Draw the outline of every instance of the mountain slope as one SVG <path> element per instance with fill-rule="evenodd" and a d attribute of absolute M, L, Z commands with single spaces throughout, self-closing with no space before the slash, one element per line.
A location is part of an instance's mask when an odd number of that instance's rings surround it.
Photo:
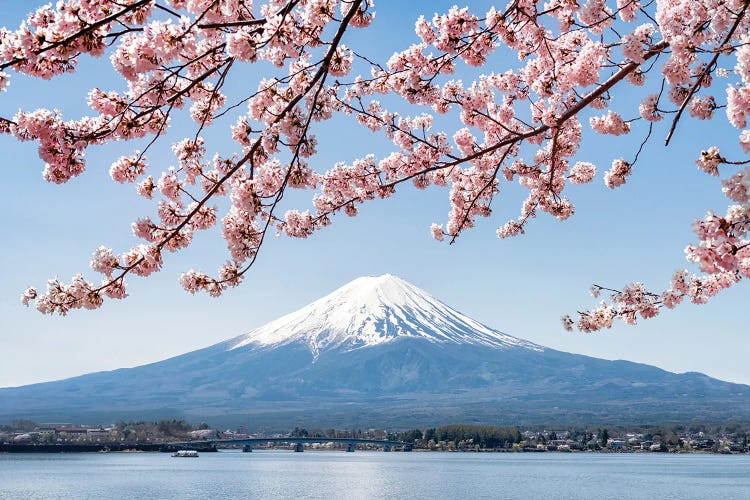
<path fill-rule="evenodd" d="M 332 349 L 349 350 L 374 346 L 403 338 L 419 338 L 435 343 L 472 344 L 504 349 L 518 346 L 536 350 L 543 350 L 540 346 L 491 329 L 452 309 L 422 290 L 393 275 L 374 276 L 358 278 L 328 295 L 294 312 L 269 323 L 247 334 L 228 341 L 231 350 L 247 346 L 272 348 L 292 343 L 302 343 L 308 345 L 315 358 L 322 351 Z"/>
<path fill-rule="evenodd" d="M 623 361 L 609 361 L 552 350 L 486 327 L 456 311 L 400 278 L 388 275 L 358 279 L 303 308 L 241 336 L 213 346 L 145 366 L 91 374 L 61 381 L 0 390 L 0 421 L 23 417 L 45 421 L 107 422 L 115 419 L 176 417 L 230 424 L 260 425 L 379 426 L 433 425 L 446 422 L 545 423 L 703 421 L 750 418 L 750 387 L 716 380 L 701 374 L 674 374 L 651 366 Z"/>

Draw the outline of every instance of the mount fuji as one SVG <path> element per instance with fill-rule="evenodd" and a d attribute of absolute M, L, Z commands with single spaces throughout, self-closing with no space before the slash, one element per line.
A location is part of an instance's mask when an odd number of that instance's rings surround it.
<path fill-rule="evenodd" d="M 720 381 L 698 373 L 675 374 L 655 367 L 626 361 L 609 361 L 550 349 L 488 327 L 456 311 L 410 283 L 391 275 L 357 278 L 323 298 L 248 333 L 204 349 L 140 367 L 88 374 L 60 381 L 0 389 L 0 421 L 18 418 L 46 421 L 110 422 L 117 419 L 183 418 L 220 425 L 286 428 L 293 425 L 337 427 L 364 426 L 412 426 L 462 422 L 518 424 L 653 423 L 750 419 L 750 386 Z"/>
<path fill-rule="evenodd" d="M 435 344 L 464 344 L 499 349 L 518 347 L 541 351 L 542 347 L 489 328 L 447 306 L 424 291 L 396 276 L 387 274 L 375 277 L 371 276 L 358 278 L 326 296 L 297 311 L 269 323 L 245 335 L 230 340 L 228 344 L 231 350 L 251 346 L 257 348 L 276 348 L 284 345 L 297 343 L 307 345 L 316 360 L 323 351 L 349 351 L 381 345 L 404 339 L 419 339 Z"/>

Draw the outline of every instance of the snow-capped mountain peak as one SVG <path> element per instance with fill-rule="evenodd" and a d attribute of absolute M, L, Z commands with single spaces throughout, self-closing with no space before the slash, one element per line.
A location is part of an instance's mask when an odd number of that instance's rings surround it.
<path fill-rule="evenodd" d="M 370 276 L 357 278 L 326 296 L 306 306 L 243 335 L 228 341 L 228 350 L 245 347 L 268 348 L 294 343 L 305 343 L 316 358 L 320 352 L 333 349 L 353 350 L 390 342 L 403 337 L 420 338 L 436 343 L 473 344 L 502 349 L 518 347 L 541 351 L 543 347 L 489 328 L 449 307 L 422 290 L 396 276 L 386 274 L 379 276 Z"/>

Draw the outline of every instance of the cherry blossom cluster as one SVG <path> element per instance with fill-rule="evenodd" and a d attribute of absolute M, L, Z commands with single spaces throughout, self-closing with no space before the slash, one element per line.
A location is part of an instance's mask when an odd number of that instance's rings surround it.
<path fill-rule="evenodd" d="M 619 114 L 610 110 L 605 116 L 593 117 L 590 120 L 591 127 L 597 132 L 601 134 L 620 135 L 630 133 L 630 124 L 622 119 Z"/>
<path fill-rule="evenodd" d="M 669 141 L 683 120 L 709 120 L 725 113 L 730 124 L 739 129 L 739 150 L 750 154 L 750 35 L 747 0 L 584 0 L 517 0 L 482 13 L 459 7 L 415 20 L 415 43 L 384 61 L 375 61 L 347 35 L 352 28 L 368 28 L 376 19 L 371 0 L 76 0 L 62 0 L 32 12 L 17 30 L 0 30 L 0 89 L 5 91 L 15 72 L 45 78 L 75 70 L 79 57 L 108 55 L 126 90 L 92 89 L 87 99 L 93 115 L 66 121 L 57 110 L 22 110 L 10 118 L 0 117 L 0 132 L 38 143 L 46 180 L 60 184 L 84 172 L 86 147 L 146 137 L 147 146 L 112 161 L 109 173 L 115 182 L 133 185 L 138 195 L 154 201 L 154 213 L 131 224 L 137 244 L 122 252 L 102 247 L 94 251 L 90 267 L 103 276 L 100 284 L 77 275 L 69 284 L 51 281 L 45 294 L 27 289 L 21 299 L 48 313 L 101 306 L 104 297 L 124 298 L 126 275 L 148 276 L 160 270 L 168 254 L 188 247 L 200 231 L 219 225 L 229 255 L 214 276 L 191 269 L 180 278 L 184 289 L 216 296 L 239 283 L 255 261 L 269 231 L 302 239 L 333 223 L 338 212 L 355 217 L 362 203 L 393 196 L 399 188 L 446 187 L 449 205 L 447 221 L 429 227 L 433 238 L 453 242 L 480 217 L 489 217 L 506 184 L 518 183 L 526 193 L 517 218 L 500 222 L 496 235 L 503 238 L 524 234 L 533 219 L 544 213 L 563 221 L 576 213 L 566 187 L 593 182 L 598 169 L 578 152 L 584 139 L 599 134 L 616 136 L 641 134 L 644 144 L 660 129 Z M 673 307 L 686 297 L 699 303 L 745 276 L 750 265 L 747 247 L 748 171 L 729 172 L 722 186 L 732 203 L 723 217 L 710 213 L 695 227 L 698 240 L 686 253 L 702 274 L 676 274 L 669 289 L 659 295 L 636 283 L 611 291 L 611 300 L 564 323 L 587 332 L 609 327 L 618 318 L 630 323 L 656 315 L 661 306 Z M 363 145 L 347 161 L 321 167 L 313 161 L 319 148 L 316 129 L 338 115 L 390 140 L 391 150 L 377 158 Z M 151 148 L 157 148 L 179 109 L 189 111 L 194 132 L 172 141 L 173 163 L 153 166 Z M 622 186 L 638 164 L 639 151 L 616 156 L 602 178 L 608 188 Z M 695 164 L 711 176 L 748 162 L 728 159 L 707 143 Z M 224 88 L 243 65 L 253 65 L 260 78 L 238 102 Z M 289 207 L 283 195 L 292 188 L 312 191 L 310 207 Z M 232 149 L 208 144 L 208 127 L 226 127 Z M 484 67 L 482 76 L 464 81 L 455 76 L 461 66 Z M 453 120 L 454 128 L 436 128 L 437 114 Z M 637 106 L 614 99 L 621 94 L 635 95 Z M 727 79 L 725 92 L 714 89 L 716 77 Z"/>
<path fill-rule="evenodd" d="M 100 284 L 76 276 L 69 285 L 53 279 L 44 294 L 32 288 L 24 292 L 23 303 L 34 302 L 41 312 L 66 314 L 70 309 L 99 307 L 105 297 L 125 297 L 125 275 L 148 276 L 162 269 L 164 254 L 186 248 L 196 232 L 216 225 L 219 219 L 214 198 L 229 195 L 233 204 L 221 221 L 232 259 L 213 278 L 191 271 L 182 276 L 183 286 L 190 291 L 204 290 L 216 296 L 227 287 L 238 284 L 258 250 L 268 227 L 276 225 L 299 237 L 304 231 L 299 227 L 306 219 L 289 213 L 284 221 L 273 214 L 285 188 L 315 187 L 320 178 L 303 160 L 315 153 L 316 138 L 307 131 L 311 122 L 329 118 L 329 88 L 324 85 L 327 76 L 345 76 L 351 69 L 353 54 L 340 40 L 347 27 L 365 27 L 374 19 L 370 4 L 362 0 L 271 2 L 257 6 L 246 0 L 198 1 L 143 1 L 115 2 L 90 0 L 65 2 L 40 8 L 15 33 L 4 29 L 0 35 L 1 68 L 45 78 L 74 69 L 80 54 L 104 55 L 106 48 L 113 66 L 128 84 L 125 92 L 92 89 L 88 102 L 95 115 L 65 122 L 58 112 L 46 110 L 21 111 L 11 119 L 3 119 L 0 131 L 39 143 L 40 156 L 46 163 L 44 178 L 60 184 L 85 171 L 84 152 L 89 145 L 153 136 L 149 148 L 167 131 L 173 110 L 190 106 L 190 113 L 197 126 L 197 135 L 173 143 L 176 164 L 153 172 L 143 150 L 116 159 L 109 168 L 112 179 L 120 183 L 135 183 L 138 194 L 156 201 L 156 217 L 142 217 L 133 223 L 133 234 L 143 241 L 121 253 L 102 247 L 94 252 L 90 267 L 104 276 Z M 233 154 L 208 156 L 201 132 L 228 105 L 221 88 L 235 62 L 253 62 L 259 58 L 288 69 L 288 76 L 266 81 L 248 101 L 248 112 L 232 133 L 243 149 Z M 335 35 L 327 40 L 321 37 L 331 24 Z M 11 75 L 4 71 L 0 77 L 4 90 Z M 321 57 L 315 62 L 308 62 L 312 56 Z"/>
<path fill-rule="evenodd" d="M 596 297 L 603 290 L 612 291 L 609 302 L 603 302 L 598 308 L 580 313 L 577 322 L 568 316 L 562 317 L 563 325 L 567 330 L 575 327 L 581 331 L 589 332 L 611 327 L 614 318 L 618 318 L 629 324 L 634 324 L 638 317 L 647 319 L 657 315 L 661 307 L 672 309 L 686 299 L 695 304 L 703 304 L 720 291 L 733 285 L 744 278 L 750 278 L 750 240 L 747 235 L 750 228 L 750 166 L 723 181 L 723 192 L 734 204 L 729 206 L 725 215 L 721 216 L 709 211 L 702 220 L 695 221 L 693 229 L 698 239 L 698 243 L 687 246 L 685 250 L 688 261 L 696 263 L 702 274 L 692 274 L 685 270 L 674 272 L 669 288 L 659 294 L 647 292 L 642 284 L 634 283 L 620 290 L 612 290 L 597 286 L 591 291 Z M 713 175 L 718 164 L 727 162 L 715 147 L 703 152 L 697 164 Z"/>

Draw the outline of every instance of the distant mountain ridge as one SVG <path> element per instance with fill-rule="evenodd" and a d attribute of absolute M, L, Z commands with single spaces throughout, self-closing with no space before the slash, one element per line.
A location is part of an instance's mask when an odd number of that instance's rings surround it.
<path fill-rule="evenodd" d="M 512 424 L 656 423 L 697 421 L 750 420 L 750 386 L 720 381 L 697 373 L 675 374 L 651 366 L 624 361 L 610 361 L 553 350 L 488 327 L 447 306 L 424 291 L 393 275 L 358 278 L 323 298 L 248 333 L 204 349 L 140 367 L 89 374 L 60 381 L 0 390 L 0 422 L 20 417 L 44 421 L 110 422 L 119 419 L 185 418 L 220 425 L 285 428 L 296 425 L 330 427 L 372 426 L 401 427 L 458 422 Z"/>

